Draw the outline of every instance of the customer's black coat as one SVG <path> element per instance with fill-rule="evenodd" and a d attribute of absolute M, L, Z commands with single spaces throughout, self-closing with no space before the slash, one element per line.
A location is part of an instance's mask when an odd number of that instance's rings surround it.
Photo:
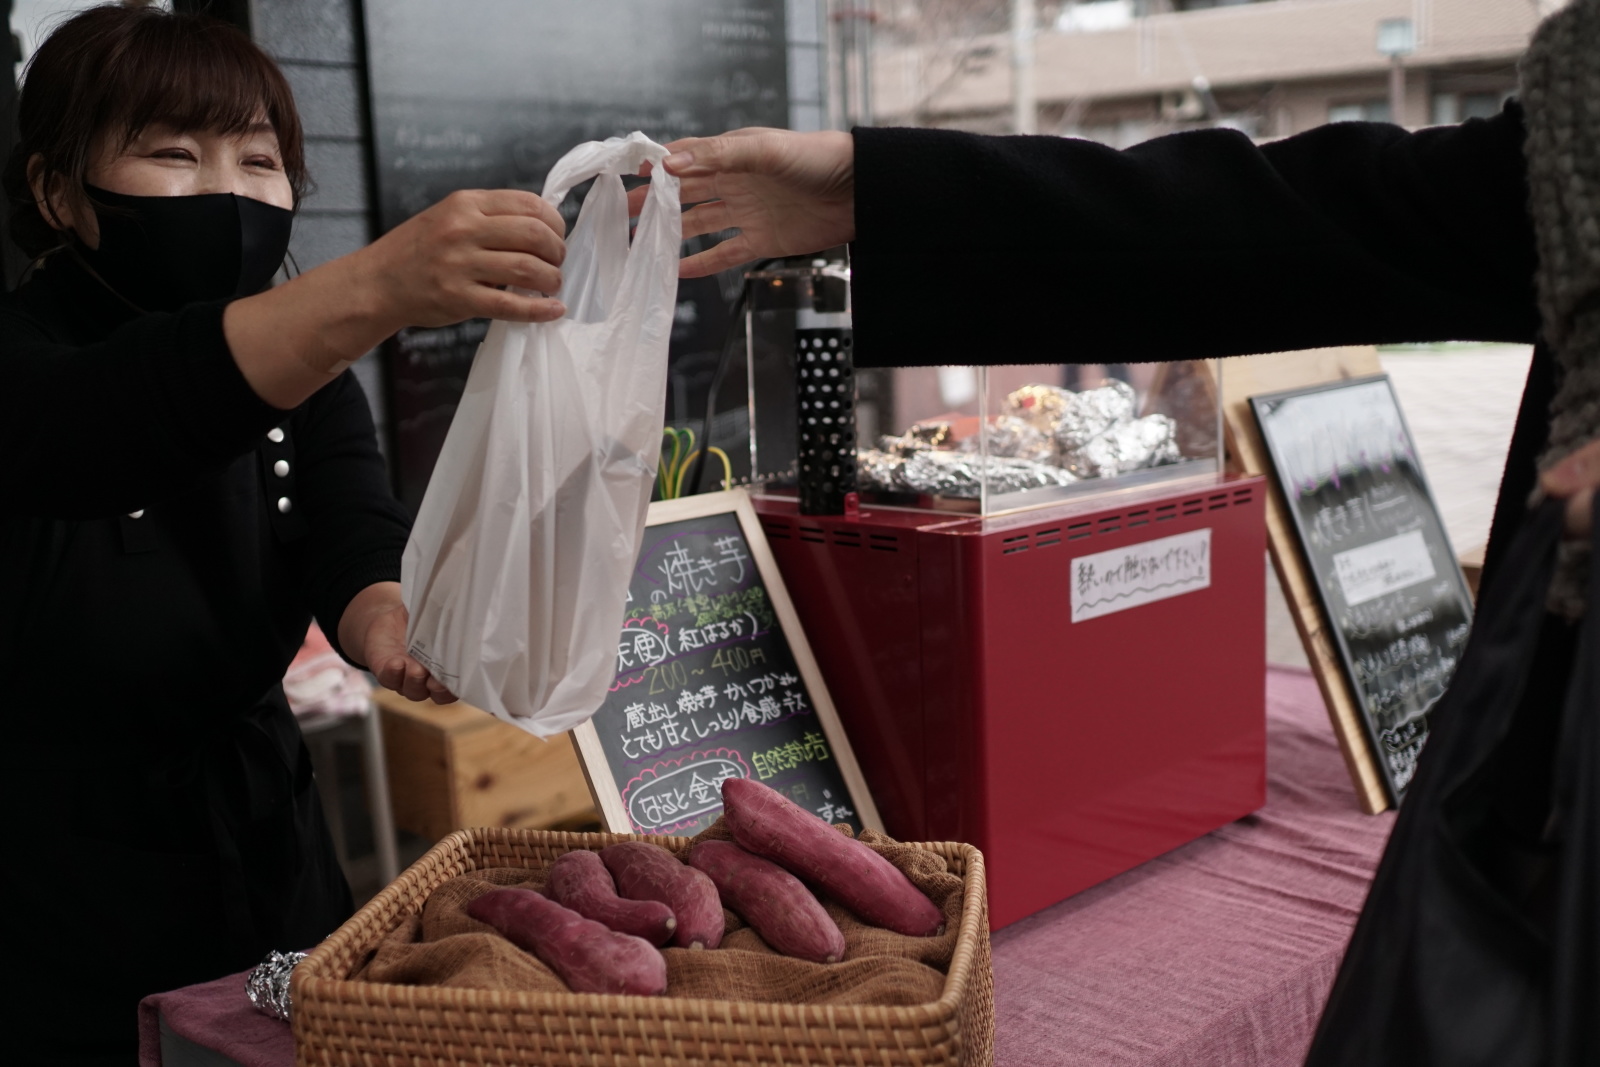
<path fill-rule="evenodd" d="M 397 579 L 409 521 L 389 493 L 366 400 L 348 372 L 291 413 L 272 408 L 251 392 L 223 340 L 221 303 L 193 305 L 175 314 L 136 315 L 65 256 L 57 256 L 0 304 L 0 647 L 6 651 L 6 724 L 0 782 L 14 849 L 0 874 L 0 936 L 18 980 L 7 984 L 8 1043 L 54 1062 L 131 1062 L 138 997 L 245 968 L 271 949 L 309 948 L 349 914 L 350 896 L 332 852 L 300 733 L 278 685 L 314 613 L 332 640 L 348 600 L 372 582 Z"/>
<path fill-rule="evenodd" d="M 1230 132 L 1171 136 L 1120 154 L 1082 143 L 894 131 L 859 131 L 854 289 L 858 361 L 878 365 L 945 362 L 1104 361 L 1201 357 L 1357 343 L 1445 340 L 1537 341 L 1536 250 L 1526 204 L 1520 111 L 1514 106 L 1493 120 L 1413 134 L 1381 125 L 1337 125 L 1259 148 Z M 1306 1059 L 1319 1067 L 1412 1067 L 1423 1064 L 1547 1067 L 1596 1063 L 1599 1054 L 1600 924 L 1596 922 L 1596 870 L 1600 868 L 1600 684 L 1595 673 L 1600 627 L 1592 609 L 1580 632 L 1543 610 L 1563 525 L 1562 505 L 1547 501 L 1530 520 L 1527 506 L 1545 433 L 1555 367 L 1547 350 L 1537 347 L 1502 485 L 1478 617 L 1453 683 L 1433 712 L 1432 731 Z M 1593 571 L 1587 599 L 1600 601 L 1600 570 Z"/>
<path fill-rule="evenodd" d="M 1513 104 L 1497 117 L 1412 133 L 1384 124 L 1338 123 L 1259 147 L 1237 131 L 1211 130 L 1171 135 L 1120 152 L 1086 141 L 1049 137 L 984 137 L 945 131 L 859 128 L 855 133 L 857 238 L 851 247 L 857 363 L 862 366 L 1138 361 L 1198 358 L 1357 344 L 1463 340 L 1533 343 L 1540 327 L 1534 287 L 1536 252 L 1527 202 L 1521 109 Z M 1534 460 L 1544 444 L 1554 365 L 1542 348 L 1535 355 L 1502 488 L 1488 570 L 1495 568 L 1507 517 L 1520 514 L 1534 483 Z"/>

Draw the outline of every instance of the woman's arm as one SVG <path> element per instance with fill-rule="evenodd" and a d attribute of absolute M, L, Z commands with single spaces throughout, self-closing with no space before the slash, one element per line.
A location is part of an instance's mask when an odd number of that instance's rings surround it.
<path fill-rule="evenodd" d="M 564 258 L 564 224 L 557 210 L 532 192 L 513 190 L 458 192 L 410 219 L 365 248 L 321 266 L 286 283 L 229 305 L 223 321 L 228 345 L 245 379 L 260 398 L 285 411 L 298 405 L 385 338 L 406 326 L 440 326 L 479 316 L 514 321 L 550 321 L 565 313 L 553 295 L 561 285 L 559 266 Z"/>
<path fill-rule="evenodd" d="M 0 512 L 63 519 L 91 519 L 137 510 L 170 496 L 225 467 L 362 354 L 404 324 L 433 325 L 484 315 L 522 321 L 544 321 L 565 313 L 558 300 L 500 290 L 501 283 L 547 292 L 558 290 L 564 249 L 560 215 L 530 192 L 457 192 L 367 247 L 254 297 L 139 316 L 92 345 L 67 344 L 41 321 L 28 287 L 5 297 L 0 305 L 0 371 L 5 383 L 0 409 Z M 49 307 L 50 321 L 73 310 Z M 44 272 L 74 270 L 65 263 Z"/>

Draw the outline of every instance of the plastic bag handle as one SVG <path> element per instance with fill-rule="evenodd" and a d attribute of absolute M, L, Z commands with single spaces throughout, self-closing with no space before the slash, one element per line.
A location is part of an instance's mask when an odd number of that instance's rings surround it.
<path fill-rule="evenodd" d="M 565 155 L 549 172 L 541 196 L 553 206 L 558 208 L 574 186 L 603 174 L 616 174 L 620 176 L 636 176 L 645 162 L 653 164 L 652 185 L 660 191 L 671 190 L 676 201 L 677 180 L 658 165 L 668 153 L 666 148 L 647 137 L 641 132 L 636 131 L 625 138 L 612 138 L 580 145 Z"/>

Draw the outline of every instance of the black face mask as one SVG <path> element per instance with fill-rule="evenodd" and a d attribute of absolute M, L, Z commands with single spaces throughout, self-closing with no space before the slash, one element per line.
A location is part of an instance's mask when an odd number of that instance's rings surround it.
<path fill-rule="evenodd" d="M 99 222 L 100 244 L 95 250 L 79 243 L 78 250 L 90 267 L 117 293 L 143 311 L 172 311 L 189 303 L 252 295 L 264 289 L 287 255 L 293 212 L 231 193 L 178 196 L 129 196 L 86 186 Z"/>

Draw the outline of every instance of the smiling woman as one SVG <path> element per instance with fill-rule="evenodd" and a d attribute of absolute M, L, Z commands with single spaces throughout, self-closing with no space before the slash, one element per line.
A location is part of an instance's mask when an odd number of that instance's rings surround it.
<path fill-rule="evenodd" d="M 289 86 L 274 63 L 239 32 L 220 22 L 201 22 L 184 32 L 173 32 L 183 21 L 153 13 L 136 22 L 115 9 L 97 9 L 70 21 L 44 43 L 28 67 L 26 86 L 30 104 L 21 117 L 20 140 L 33 151 L 12 158 L 5 175 L 14 239 L 33 257 L 61 243 L 62 235 L 86 215 L 88 185 L 127 195 L 162 196 L 232 192 L 292 210 L 308 187 L 301 126 Z M 85 84 L 74 84 L 83 72 L 79 64 L 63 61 L 69 53 L 98 59 L 94 77 Z M 45 213 L 34 207 L 40 193 L 49 193 Z M 201 136 L 213 152 L 201 154 Z"/>
<path fill-rule="evenodd" d="M 33 862 L 0 870 L 0 941 L 31 969 L 9 1000 L 6 1031 L 23 1062 L 126 1063 L 134 1057 L 136 1005 L 142 996 L 243 969 L 272 949 L 306 948 L 327 935 L 351 910 L 300 736 L 279 684 L 314 615 L 341 653 L 411 699 L 454 699 L 405 649 L 407 618 L 397 583 L 410 519 L 391 496 L 366 402 L 347 366 L 395 329 L 485 316 L 533 322 L 562 315 L 560 301 L 508 291 L 557 292 L 564 249 L 560 215 L 531 192 L 458 192 L 355 253 L 272 287 L 307 180 L 293 95 L 274 63 L 233 27 L 205 18 L 107 4 L 68 19 L 33 53 L 21 92 L 18 143 L 3 174 L 13 236 L 34 266 L 0 304 L 0 584 L 0 642 L 23 670 L 9 692 L 18 705 L 52 713 L 13 717 L 0 758 L 0 804 L 31 830 Z"/>

